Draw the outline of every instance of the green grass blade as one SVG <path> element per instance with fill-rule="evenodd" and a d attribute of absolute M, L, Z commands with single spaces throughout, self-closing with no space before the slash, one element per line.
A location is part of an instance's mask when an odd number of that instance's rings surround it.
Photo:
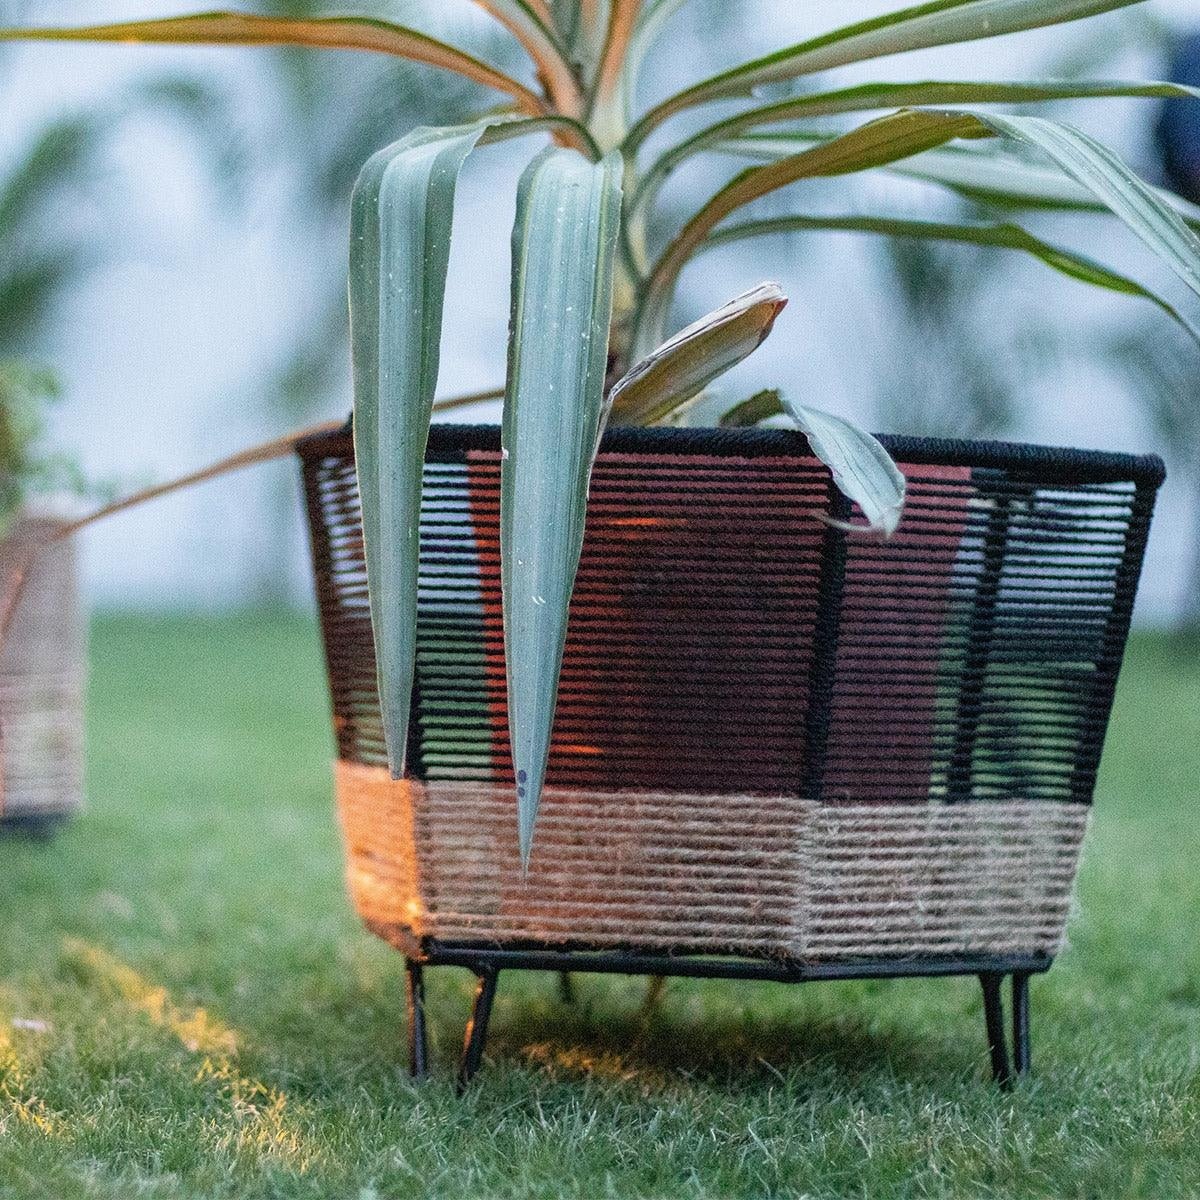
<path fill-rule="evenodd" d="M 513 274 L 508 387 L 504 412 L 501 512 L 502 573 L 511 746 L 518 785 L 519 832 L 522 857 L 527 862 L 548 758 L 570 599 L 583 541 L 588 485 L 601 423 L 621 197 L 622 162 L 613 154 L 596 166 L 571 150 L 551 150 L 535 159 L 521 181 L 513 240 Z"/>
<path fill-rule="evenodd" d="M 1031 255 L 1049 267 L 1079 281 L 1121 294 L 1140 298 L 1153 303 L 1180 325 L 1192 339 L 1200 342 L 1200 335 L 1176 307 L 1142 284 L 1086 256 L 1043 240 L 1012 222 L 991 223 L 939 222 L 884 216 L 793 215 L 723 227 L 709 238 L 704 249 L 750 238 L 800 232 L 851 232 L 1007 249 Z"/>
<path fill-rule="evenodd" d="M 838 488 L 861 508 L 870 528 L 889 536 L 898 528 L 905 500 L 906 480 L 881 444 L 873 436 L 840 417 L 799 404 L 784 394 L 780 398 L 787 413 L 806 436 L 814 455 L 829 467 Z"/>
<path fill-rule="evenodd" d="M 232 11 L 215 11 L 170 18 L 78 27 L 0 28 L 0 41 L 22 40 L 133 43 L 298 46 L 331 49 L 375 51 L 450 70 L 512 97 L 526 114 L 536 115 L 546 111 L 546 104 L 529 89 L 502 72 L 463 51 L 406 27 L 379 19 L 354 16 L 330 16 L 304 19 L 260 16 Z"/>
<path fill-rule="evenodd" d="M 442 316 L 456 185 L 461 166 L 484 132 L 482 124 L 461 129 L 420 129 L 372 158 L 363 170 L 353 195 L 350 279 L 351 322 L 355 391 L 354 433 L 379 684 L 389 764 L 395 777 L 403 773 L 415 659 L 417 583 L 422 472 L 438 372 Z"/>
<path fill-rule="evenodd" d="M 611 389 L 609 400 L 614 419 L 623 424 L 642 425 L 658 423 L 705 388 L 710 383 L 753 353 L 768 337 L 780 312 L 788 302 L 779 285 L 767 282 L 738 297 L 679 332 L 627 372 Z"/>
<path fill-rule="evenodd" d="M 959 43 L 1074 21 L 1118 9 L 1144 0 L 934 0 L 849 25 L 741 65 L 703 81 L 663 101 L 643 117 L 630 133 L 627 148 L 634 151 L 651 131 L 674 114 L 706 102 L 749 95 L 762 85 L 790 80 L 850 64 L 936 46 Z"/>

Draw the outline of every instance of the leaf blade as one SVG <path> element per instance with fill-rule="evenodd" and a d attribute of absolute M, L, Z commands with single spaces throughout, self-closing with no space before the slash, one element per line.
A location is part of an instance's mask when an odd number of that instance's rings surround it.
<path fill-rule="evenodd" d="M 390 769 L 396 778 L 403 774 L 416 653 L 416 607 L 423 466 L 438 372 L 441 328 L 455 194 L 459 170 L 484 133 L 482 123 L 455 129 L 420 129 L 377 154 L 365 166 L 352 196 L 350 298 L 355 400 L 354 436 L 379 692 Z"/>
<path fill-rule="evenodd" d="M 669 175 L 693 156 L 744 136 L 750 131 L 766 125 L 882 109 L 951 104 L 1026 104 L 1068 99 L 1124 98 L 1183 99 L 1200 97 L 1200 89 L 1168 82 L 1148 81 L 1071 80 L 1067 81 L 951 81 L 875 82 L 822 92 L 815 92 L 741 112 L 709 126 L 665 150 L 644 173 L 629 207 L 632 212 L 650 204 Z"/>
<path fill-rule="evenodd" d="M 572 151 L 551 150 L 537 158 L 522 178 L 513 237 L 513 307 L 510 333 L 508 386 L 502 426 L 501 511 L 501 563 L 511 744 L 518 789 L 518 829 L 522 859 L 527 863 L 548 759 L 571 593 L 582 547 L 588 484 L 600 429 L 620 206 L 622 163 L 614 154 L 593 166 Z"/>
<path fill-rule="evenodd" d="M 706 249 L 749 238 L 795 232 L 850 232 L 1007 249 L 1028 254 L 1052 269 L 1079 281 L 1117 293 L 1143 299 L 1157 306 L 1183 328 L 1193 340 L 1200 341 L 1200 335 L 1178 309 L 1149 288 L 1089 257 L 1041 239 L 1013 222 L 938 222 L 901 217 L 874 215 L 834 216 L 791 215 L 724 227 L 713 234 L 704 245 Z"/>
<path fill-rule="evenodd" d="M 508 75 L 461 50 L 403 26 L 374 18 L 345 16 L 288 19 L 226 11 L 213 11 L 163 19 L 77 27 L 0 28 L 0 41 L 25 40 L 50 41 L 98 41 L 124 43 L 258 45 L 282 45 L 381 52 L 449 70 L 511 96 L 525 112 L 534 115 L 543 113 L 546 106 L 538 96 Z"/>
<path fill-rule="evenodd" d="M 791 156 L 740 173 L 705 204 L 670 243 L 650 273 L 636 320 L 635 346 L 653 341 L 664 323 L 675 286 L 683 266 L 721 222 L 739 208 L 771 192 L 802 179 L 833 176 L 888 166 L 960 139 L 1006 138 L 1036 148 L 1051 157 L 1057 167 L 1086 189 L 1162 259 L 1191 290 L 1200 296 L 1200 238 L 1162 197 L 1140 179 L 1114 154 L 1074 127 L 1040 118 L 981 114 L 963 110 L 910 109 L 885 116 L 838 137 L 819 142 Z"/>
<path fill-rule="evenodd" d="M 639 425 L 658 423 L 705 388 L 711 382 L 753 353 L 768 336 L 788 300 L 779 285 L 767 282 L 739 296 L 685 328 L 632 367 L 612 388 L 608 399 L 613 415 L 621 423 Z"/>
<path fill-rule="evenodd" d="M 906 479 L 878 440 L 844 419 L 829 413 L 800 404 L 784 394 L 780 398 L 787 413 L 806 437 L 815 456 L 828 466 L 839 490 L 858 505 L 867 519 L 869 528 L 890 537 L 899 526 L 906 494 Z"/>
<path fill-rule="evenodd" d="M 555 105 L 564 115 L 575 117 L 581 116 L 582 100 L 579 84 L 570 65 L 567 52 L 558 38 L 544 4 L 535 5 L 522 0 L 473 0 L 508 29 L 531 57 L 544 77 L 548 91 Z"/>
<path fill-rule="evenodd" d="M 942 45 L 954 44 L 1079 20 L 1134 4 L 1145 0 L 934 0 L 851 24 L 720 73 L 664 100 L 644 116 L 630 133 L 629 150 L 635 149 L 654 129 L 676 113 L 710 101 L 746 95 L 765 84 L 789 80 L 850 64 Z"/>

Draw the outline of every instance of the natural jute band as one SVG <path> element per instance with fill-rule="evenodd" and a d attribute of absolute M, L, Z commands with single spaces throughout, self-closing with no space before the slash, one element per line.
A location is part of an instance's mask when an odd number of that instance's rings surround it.
<path fill-rule="evenodd" d="M 1028 803 L 822 805 L 789 797 L 546 790 L 529 875 L 521 875 L 512 789 L 487 783 L 393 781 L 385 769 L 340 761 L 335 766 L 337 800 L 347 849 L 349 890 L 362 917 L 374 928 L 450 941 L 535 943 L 766 955 L 815 961 L 964 953 L 1056 953 L 1062 941 L 1089 808 L 1078 804 Z"/>
<path fill-rule="evenodd" d="M 35 818 L 70 815 L 81 806 L 83 791 L 83 714 L 85 663 L 85 623 L 78 594 L 74 548 L 57 541 L 37 560 L 11 617 L 11 637 L 0 646 L 0 729 L 3 733 L 0 767 L 0 814 L 8 818 Z M 23 568 L 31 549 L 53 540 L 64 523 L 48 517 L 20 517 L 0 542 L 0 574 L 6 581 L 13 570 Z"/>

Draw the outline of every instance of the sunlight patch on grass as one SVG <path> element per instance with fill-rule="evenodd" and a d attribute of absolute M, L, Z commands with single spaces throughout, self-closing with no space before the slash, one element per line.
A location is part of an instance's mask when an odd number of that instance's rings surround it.
<path fill-rule="evenodd" d="M 214 1129 L 218 1147 L 247 1152 L 302 1174 L 321 1162 L 324 1156 L 315 1142 L 292 1122 L 288 1098 L 284 1092 L 240 1072 L 236 1062 L 242 1040 L 236 1031 L 200 1007 L 191 1008 L 175 1003 L 165 987 L 151 983 L 134 969 L 100 947 L 77 938 L 65 938 L 64 956 L 85 970 L 97 986 L 112 992 L 155 1026 L 169 1033 L 190 1053 L 203 1056 L 192 1082 L 213 1089 L 227 1107 L 233 1124 Z"/>

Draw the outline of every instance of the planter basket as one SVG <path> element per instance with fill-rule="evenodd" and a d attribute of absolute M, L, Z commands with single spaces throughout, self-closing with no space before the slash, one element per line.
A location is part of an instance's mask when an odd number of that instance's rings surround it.
<path fill-rule="evenodd" d="M 483 982 L 462 1074 L 477 1066 L 497 969 L 508 965 L 797 979 L 867 975 L 977 973 L 984 981 L 994 1066 L 1001 1075 L 998 979 L 1012 973 L 1018 1024 L 1025 1020 L 1027 975 L 1048 966 L 1061 943 L 1161 467 L 1157 459 L 1012 446 L 889 439 L 911 485 L 902 530 L 888 542 L 837 527 L 852 514 L 801 436 L 779 431 L 609 431 L 594 471 L 584 553 L 577 579 L 544 800 L 528 876 L 520 871 L 507 733 L 499 574 L 499 450 L 497 429 L 434 426 L 426 469 L 410 778 L 393 782 L 385 766 L 351 439 L 345 432 L 301 443 L 339 753 L 336 782 L 352 898 L 367 924 L 409 956 L 415 1021 L 420 1022 L 420 964 L 468 965 Z M 1018 1028 L 1018 1067 L 1028 1053 Z"/>
<path fill-rule="evenodd" d="M 74 546 L 64 540 L 41 553 L 32 566 L 16 608 L 0 660 L 0 812 L 4 824 L 43 832 L 80 809 L 83 795 L 83 701 L 85 677 L 85 627 L 78 592 Z M 47 543 L 49 533 L 62 524 L 49 517 L 26 516 L 19 518 L 0 544 L 0 572 L 7 587 L 11 572 L 24 563 L 31 548 Z"/>

